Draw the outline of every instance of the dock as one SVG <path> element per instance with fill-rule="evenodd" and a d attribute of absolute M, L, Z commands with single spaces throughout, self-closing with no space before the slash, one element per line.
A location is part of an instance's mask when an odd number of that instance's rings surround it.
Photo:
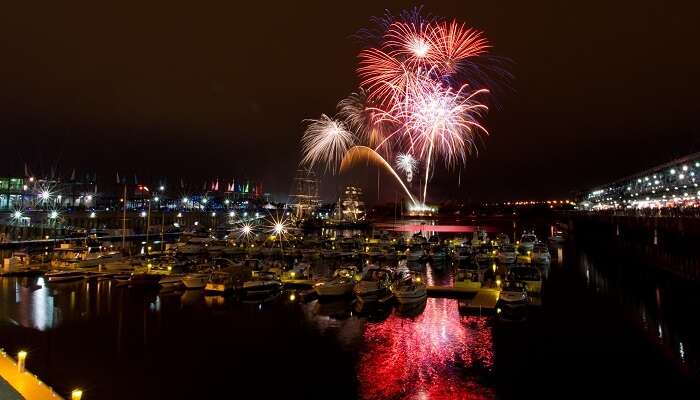
<path fill-rule="evenodd" d="M 25 370 L 20 373 L 18 365 L 8 354 L 0 349 L 0 398 L 6 399 L 19 400 L 25 399 L 40 400 L 62 400 L 63 398 L 42 382 L 36 376 Z"/>

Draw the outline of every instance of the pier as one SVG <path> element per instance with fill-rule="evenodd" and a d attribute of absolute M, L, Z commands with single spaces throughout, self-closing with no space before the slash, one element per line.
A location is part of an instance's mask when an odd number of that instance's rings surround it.
<path fill-rule="evenodd" d="M 43 400 L 45 399 L 58 400 L 64 399 L 48 386 L 39 380 L 37 376 L 30 373 L 23 366 L 24 360 L 18 360 L 22 367 L 6 353 L 0 349 L 0 398 L 10 400 L 19 400 L 23 399 L 32 400 Z M 27 353 L 24 353 L 25 358 Z"/>

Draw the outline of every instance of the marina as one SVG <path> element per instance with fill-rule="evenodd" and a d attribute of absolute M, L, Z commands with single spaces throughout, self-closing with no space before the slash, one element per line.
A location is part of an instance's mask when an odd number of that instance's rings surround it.
<path fill-rule="evenodd" d="M 155 396 L 186 397 L 200 393 L 212 395 L 224 389 L 213 382 L 190 393 L 186 387 L 155 387 L 147 383 L 146 377 L 161 376 L 171 379 L 205 379 L 196 368 L 213 353 L 236 362 L 206 373 L 216 381 L 233 372 L 239 377 L 237 385 L 247 391 L 264 382 L 253 372 L 260 370 L 283 375 L 284 389 L 269 389 L 269 394 L 298 398 L 321 398 L 324 390 L 343 388 L 335 397 L 376 399 L 433 393 L 484 398 L 515 395 L 510 390 L 528 377 L 505 372 L 522 369 L 531 362 L 566 382 L 577 379 L 574 374 L 584 373 L 583 367 L 564 363 L 573 374 L 565 376 L 537 362 L 537 351 L 552 351 L 532 332 L 558 328 L 561 317 L 576 325 L 588 323 L 571 310 L 592 306 L 588 319 L 611 313 L 597 292 L 585 288 L 591 283 L 590 259 L 580 260 L 580 251 L 571 237 L 546 246 L 551 263 L 499 263 L 497 246 L 473 224 L 463 226 L 475 236 L 440 236 L 440 241 L 431 240 L 433 233 L 420 231 L 425 240 L 418 240 L 414 231 L 374 231 L 389 248 L 376 257 L 362 247 L 374 235 L 371 230 L 358 237 L 357 255 L 342 257 L 322 253 L 323 242 L 335 243 L 343 231 L 326 232 L 327 239 L 317 238 L 310 232 L 304 233 L 305 239 L 321 247 L 298 258 L 291 236 L 283 245 L 289 249 L 261 258 L 257 249 L 228 258 L 182 254 L 173 245 L 173 263 L 150 261 L 151 270 L 122 276 L 110 272 L 91 278 L 84 267 L 80 278 L 51 281 L 48 273 L 0 277 L 2 330 L 9 332 L 9 348 L 31 348 L 32 359 L 41 359 L 44 365 L 32 364 L 33 370 L 61 393 L 68 393 L 76 387 L 87 388 L 97 398 L 151 398 Z M 660 351 L 642 342 L 624 343 L 600 331 L 595 341 L 607 351 L 621 345 L 605 357 L 621 357 L 635 345 L 635 358 L 626 362 L 650 366 Z M 412 247 L 407 241 L 419 241 L 429 255 L 430 248 L 455 243 L 443 265 L 406 261 Z M 683 350 L 664 363 L 680 371 L 696 364 L 691 338 L 683 340 Z M 70 374 L 80 368 L 79 360 L 95 359 L 112 359 L 99 374 Z M 644 336 L 636 325 L 617 319 L 613 326 L 642 341 Z M 49 366 L 65 351 L 77 355 L 60 372 Z M 534 239 L 537 244 L 560 225 L 540 225 Z M 525 296 L 504 294 L 515 275 Z M 486 263 L 476 263 L 479 246 L 488 244 L 490 257 Z M 489 230 L 498 231 L 512 225 L 510 221 L 491 220 Z M 518 341 L 512 335 L 522 335 L 535 348 L 512 348 Z M 139 393 L 115 384 L 123 380 L 139 382 Z M 694 387 L 693 379 L 679 376 L 676 389 Z M 282 349 L 285 361 L 265 362 L 275 349 Z M 564 292 L 576 288 L 584 297 L 571 303 Z M 291 383 L 310 375 L 316 384 L 298 386 Z M 529 270 L 541 271 L 539 283 L 522 274 Z M 179 265 L 196 265 L 200 272 L 176 271 Z M 102 270 L 110 271 L 123 265 L 124 260 L 114 260 Z M 426 353 L 431 342 L 440 343 L 440 353 Z M 125 263 L 138 271 L 146 261 Z M 395 366 L 383 366 L 388 358 L 399 363 Z M 199 284 L 183 284 L 189 279 L 201 279 Z M 74 347 L 78 338 L 87 345 L 83 348 Z M 358 289 L 365 279 L 374 286 Z M 527 254 L 527 247 L 518 247 L 517 254 Z M 173 355 L 167 351 L 174 346 L 182 349 Z M 381 373 L 383 384 L 370 377 Z M 226 340 L 231 334 L 237 338 L 235 344 Z M 398 251 L 407 249 L 398 257 L 388 255 Z M 195 346 L 184 352 L 181 345 Z M 577 352 L 576 347 L 558 351 Z M 319 361 L 331 356 L 336 361 Z M 267 342 L 276 344 L 266 351 Z M 509 243 L 501 246 L 510 252 Z"/>

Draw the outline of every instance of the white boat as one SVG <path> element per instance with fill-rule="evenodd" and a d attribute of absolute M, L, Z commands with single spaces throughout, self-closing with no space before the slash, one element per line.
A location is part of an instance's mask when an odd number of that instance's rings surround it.
<path fill-rule="evenodd" d="M 165 275 L 159 280 L 159 284 L 164 288 L 173 288 L 178 287 L 182 285 L 182 281 L 185 276 L 184 274 L 168 274 L 170 275 Z"/>
<path fill-rule="evenodd" d="M 454 282 L 454 287 L 462 290 L 466 292 L 475 292 L 479 290 L 482 286 L 482 276 L 479 270 L 463 269 L 457 269 Z"/>
<path fill-rule="evenodd" d="M 87 253 L 84 259 L 78 262 L 78 267 L 82 268 L 89 267 L 103 266 L 112 263 L 120 261 L 124 259 L 123 255 L 119 252 L 110 252 L 108 253 Z"/>
<path fill-rule="evenodd" d="M 389 269 L 370 265 L 364 272 L 360 281 L 354 286 L 353 291 L 360 302 L 374 302 L 385 296 L 387 294 L 393 279 L 393 272 Z"/>
<path fill-rule="evenodd" d="M 44 276 L 48 283 L 56 282 L 63 282 L 81 280 L 85 278 L 85 271 L 67 270 L 65 271 L 51 271 L 47 272 Z"/>
<path fill-rule="evenodd" d="M 551 256 L 548 247 L 541 243 L 537 243 L 534 247 L 531 253 L 531 261 L 536 264 L 541 265 L 547 265 L 551 263 Z"/>
<path fill-rule="evenodd" d="M 345 296 L 351 294 L 356 282 L 355 277 L 357 273 L 357 268 L 353 266 L 338 267 L 334 272 L 333 277 L 328 281 L 318 283 L 314 285 L 314 290 L 319 297 Z"/>
<path fill-rule="evenodd" d="M 534 246 L 538 241 L 537 236 L 533 233 L 535 232 L 524 232 L 521 237 L 520 241 L 519 242 L 519 246 L 522 250 L 527 251 L 531 251 L 535 247 Z"/>
<path fill-rule="evenodd" d="M 565 242 L 566 241 L 566 237 L 564 232 L 562 231 L 554 231 L 553 235 L 548 238 L 548 241 L 552 244 L 560 244 Z"/>
<path fill-rule="evenodd" d="M 252 279 L 243 283 L 243 288 L 245 292 L 246 296 L 253 296 L 266 295 L 281 290 L 282 286 L 282 282 L 277 277 L 274 273 L 262 271 L 253 271 Z"/>
<path fill-rule="evenodd" d="M 423 302 L 427 299 L 427 287 L 425 283 L 425 279 L 419 274 L 411 271 L 411 272 L 401 274 L 401 276 L 391 287 L 392 292 L 397 301 L 401 304 L 409 304 Z"/>
<path fill-rule="evenodd" d="M 507 320 L 524 320 L 527 316 L 528 294 L 525 286 L 523 282 L 512 280 L 508 280 L 501 289 L 496 306 L 496 311 L 500 319 Z"/>
<path fill-rule="evenodd" d="M 408 251 L 406 255 L 408 261 L 411 262 L 418 262 L 423 258 L 426 256 L 425 252 L 421 246 L 412 246 Z"/>
<path fill-rule="evenodd" d="M 310 279 L 311 273 L 311 265 L 305 262 L 301 262 L 295 264 L 290 270 L 282 271 L 279 275 L 282 281 L 299 280 L 303 280 Z"/>
<path fill-rule="evenodd" d="M 210 277 L 211 273 L 191 273 L 185 275 L 181 280 L 183 286 L 187 289 L 200 289 L 205 288 Z"/>
<path fill-rule="evenodd" d="M 206 294 L 222 295 L 226 293 L 235 289 L 234 282 L 232 278 L 231 274 L 224 272 L 213 272 L 210 276 L 205 285 L 204 289 Z"/>
<path fill-rule="evenodd" d="M 506 244 L 501 247 L 498 253 L 497 257 L 497 261 L 502 264 L 510 264 L 515 263 L 517 256 L 516 251 L 514 246 L 510 244 Z"/>
<path fill-rule="evenodd" d="M 522 282 L 529 293 L 537 293 L 541 292 L 542 286 L 542 275 L 538 268 L 530 266 L 515 266 L 510 269 L 508 273 L 510 281 L 511 280 Z"/>

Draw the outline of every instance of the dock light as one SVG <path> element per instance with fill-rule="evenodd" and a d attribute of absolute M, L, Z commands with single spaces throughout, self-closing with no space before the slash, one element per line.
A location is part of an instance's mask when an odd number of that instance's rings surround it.
<path fill-rule="evenodd" d="M 94 211 L 90 213 L 89 217 L 93 219 L 96 218 L 96 214 Z"/>
<path fill-rule="evenodd" d="M 155 198 L 154 196 L 154 201 L 157 202 L 159 202 L 159 198 L 157 195 Z"/>
<path fill-rule="evenodd" d="M 290 274 L 291 277 L 294 278 L 296 274 L 294 271 L 291 271 Z"/>
<path fill-rule="evenodd" d="M 141 217 L 146 217 L 147 215 L 146 211 L 143 211 L 140 213 Z"/>
<path fill-rule="evenodd" d="M 496 313 L 499 314 L 503 311 L 502 310 L 500 307 L 496 309 Z"/>
<path fill-rule="evenodd" d="M 202 198 L 202 203 L 205 204 L 208 202 L 208 199 L 204 198 L 203 200 Z"/>
<path fill-rule="evenodd" d="M 291 301 L 295 301 L 296 297 L 294 293 L 292 293 L 291 295 L 290 293 L 289 300 Z"/>
<path fill-rule="evenodd" d="M 92 197 L 93 199 L 92 195 L 88 195 L 87 197 L 86 195 L 86 201 L 90 202 L 91 200 L 92 202 Z"/>
<path fill-rule="evenodd" d="M 78 389 L 74 389 L 71 393 L 71 400 L 81 400 L 83 394 L 82 390 Z"/>
<path fill-rule="evenodd" d="M 420 283 L 422 280 L 420 276 L 417 276 L 415 280 L 417 283 Z"/>
<path fill-rule="evenodd" d="M 182 213 L 178 213 L 177 216 L 177 218 L 182 218 Z"/>
<path fill-rule="evenodd" d="M 165 187 L 161 185 L 159 188 L 160 191 L 164 191 L 165 189 Z"/>
<path fill-rule="evenodd" d="M 168 266 L 167 269 L 169 272 L 172 271 L 172 266 Z"/>
<path fill-rule="evenodd" d="M 229 217 L 235 217 L 235 215 L 236 215 L 234 211 L 232 211 L 229 213 Z"/>
<path fill-rule="evenodd" d="M 527 252 L 528 257 L 530 255 L 531 253 L 531 252 L 529 249 Z"/>
<path fill-rule="evenodd" d="M 284 231 L 284 225 L 281 223 L 276 223 L 274 227 L 274 232 L 279 235 L 280 234 Z"/>
<path fill-rule="evenodd" d="M 15 211 L 13 214 L 13 218 L 16 219 L 21 219 L 23 215 L 21 211 Z"/>
<path fill-rule="evenodd" d="M 211 215 L 213 217 L 217 216 L 216 215 L 216 212 L 212 212 Z"/>
<path fill-rule="evenodd" d="M 256 219 L 257 218 L 259 217 L 259 213 L 257 211 L 255 214 Z"/>
<path fill-rule="evenodd" d="M 496 279 L 496 283 L 497 287 L 501 288 L 500 287 L 502 282 L 501 279 Z"/>
<path fill-rule="evenodd" d="M 18 372 L 22 374 L 25 370 L 25 364 L 26 358 L 28 353 L 26 351 L 22 350 L 18 352 L 17 357 Z"/>
<path fill-rule="evenodd" d="M 246 212 L 244 212 L 243 216 L 246 217 L 248 216 L 248 213 Z"/>
<path fill-rule="evenodd" d="M 51 219 L 55 219 L 58 218 L 58 212 L 56 211 L 51 211 L 49 215 L 50 220 Z"/>
<path fill-rule="evenodd" d="M 195 226 L 198 226 L 199 224 L 198 220 L 197 222 L 196 220 L 194 223 Z"/>

